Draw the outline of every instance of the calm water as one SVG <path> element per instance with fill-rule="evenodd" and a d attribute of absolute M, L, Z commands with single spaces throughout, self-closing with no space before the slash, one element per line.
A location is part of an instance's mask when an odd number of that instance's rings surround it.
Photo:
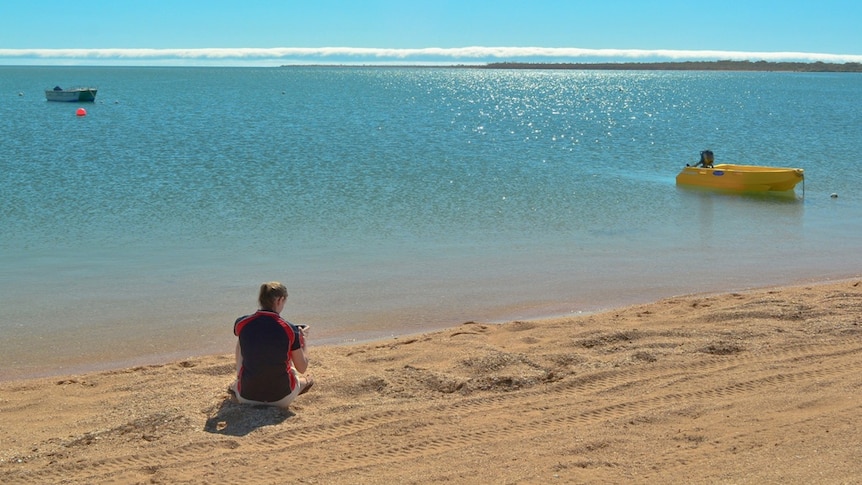
<path fill-rule="evenodd" d="M 858 275 L 862 242 L 859 155 L 862 151 L 862 78 L 854 74 L 529 71 L 414 68 L 140 68 L 0 67 L 0 347 L 5 363 L 0 378 L 77 371 L 85 364 L 102 367 L 232 350 L 232 319 L 255 308 L 256 289 L 261 281 L 277 279 L 289 285 L 288 319 L 312 325 L 316 342 L 335 343 L 429 330 L 472 320 L 494 321 L 583 312 L 692 292 L 719 291 Z M 736 196 L 676 188 L 673 177 L 707 147 L 715 151 L 717 161 L 802 167 L 807 178 L 792 196 Z M 41 90 L 57 85 L 98 85 L 96 104 L 47 103 Z M 78 106 L 89 111 L 86 117 L 75 117 Z"/>

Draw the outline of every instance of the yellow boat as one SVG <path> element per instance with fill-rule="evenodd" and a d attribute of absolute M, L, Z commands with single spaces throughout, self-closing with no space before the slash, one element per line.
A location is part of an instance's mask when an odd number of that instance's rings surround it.
<path fill-rule="evenodd" d="M 746 192 L 781 191 L 793 190 L 798 183 L 804 180 L 804 169 L 794 168 L 728 164 L 712 164 L 713 158 L 712 152 L 704 150 L 701 154 L 701 160 L 696 166 L 685 166 L 676 178 L 677 185 L 688 185 Z"/>

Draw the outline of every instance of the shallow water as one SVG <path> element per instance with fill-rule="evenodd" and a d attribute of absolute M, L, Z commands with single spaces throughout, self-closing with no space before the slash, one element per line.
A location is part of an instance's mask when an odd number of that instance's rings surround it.
<path fill-rule="evenodd" d="M 279 279 L 289 286 L 288 319 L 313 325 L 316 342 L 335 343 L 428 330 L 471 320 L 496 321 L 583 312 L 689 292 L 718 291 L 856 275 L 861 270 L 854 256 L 862 246 L 860 181 L 855 159 L 861 148 L 862 86 L 856 74 L 681 72 L 537 71 L 424 68 L 136 68 L 0 67 L 0 171 L 0 270 L 0 348 L 12 361 L 0 377 L 78 369 L 81 364 L 110 365 L 211 352 L 230 352 L 232 319 L 255 308 L 256 289 L 261 281 Z M 730 195 L 675 187 L 675 173 L 708 147 L 720 162 L 804 167 L 806 182 L 788 196 Z M 41 90 L 56 85 L 98 85 L 97 102 L 85 105 L 87 117 L 74 116 L 78 105 L 46 102 Z"/>

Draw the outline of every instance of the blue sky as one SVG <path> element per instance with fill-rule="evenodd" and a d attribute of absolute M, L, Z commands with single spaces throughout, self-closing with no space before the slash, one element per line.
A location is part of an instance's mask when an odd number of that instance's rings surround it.
<path fill-rule="evenodd" d="M 272 65 L 322 63 L 377 64 L 468 64 L 503 61 L 566 62 L 726 59 L 862 62 L 862 37 L 857 27 L 862 15 L 862 3 L 857 0 L 840 1 L 764 0 L 705 2 L 690 0 L 353 0 L 204 0 L 61 0 L 2 0 L 0 7 L 0 64 L 153 65 Z"/>

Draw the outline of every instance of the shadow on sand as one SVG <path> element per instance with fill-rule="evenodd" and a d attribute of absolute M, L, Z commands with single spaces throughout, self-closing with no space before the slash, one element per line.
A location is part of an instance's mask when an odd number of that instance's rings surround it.
<path fill-rule="evenodd" d="M 205 424 L 204 431 L 212 433 L 233 436 L 244 436 L 257 429 L 262 427 L 280 424 L 294 415 L 291 411 L 270 406 L 255 406 L 240 404 L 227 397 L 222 402 L 210 415 Z"/>

